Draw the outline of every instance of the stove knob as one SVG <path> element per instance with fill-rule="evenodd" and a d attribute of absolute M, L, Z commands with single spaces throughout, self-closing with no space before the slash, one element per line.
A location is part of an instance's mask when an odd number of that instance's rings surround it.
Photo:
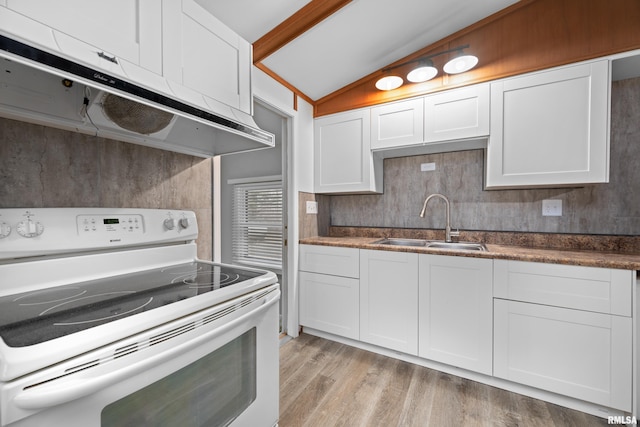
<path fill-rule="evenodd" d="M 44 230 L 44 226 L 39 222 L 29 219 L 21 222 L 16 227 L 18 234 L 22 236 L 27 238 L 31 238 L 36 237 L 42 234 Z"/>
<path fill-rule="evenodd" d="M 11 232 L 11 228 L 8 224 L 4 222 L 0 222 L 0 239 L 4 238 L 9 236 Z"/>
<path fill-rule="evenodd" d="M 172 218 L 169 218 L 164 220 L 164 226 L 166 230 L 173 230 L 176 226 L 176 220 Z"/>
<path fill-rule="evenodd" d="M 189 227 L 190 223 L 189 224 L 189 219 L 186 217 L 182 217 L 181 219 L 180 217 L 179 224 L 180 228 L 185 229 Z"/>

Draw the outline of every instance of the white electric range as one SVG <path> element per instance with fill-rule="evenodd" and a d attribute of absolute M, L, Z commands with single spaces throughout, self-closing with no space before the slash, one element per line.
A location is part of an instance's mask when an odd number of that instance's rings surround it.
<path fill-rule="evenodd" d="M 198 426 L 233 425 L 272 426 L 278 423 L 278 301 L 280 294 L 277 277 L 273 272 L 199 260 L 196 255 L 197 221 L 194 212 L 169 210 L 82 208 L 53 208 L 45 209 L 0 209 L 0 426 L 64 425 L 69 426 Z"/>

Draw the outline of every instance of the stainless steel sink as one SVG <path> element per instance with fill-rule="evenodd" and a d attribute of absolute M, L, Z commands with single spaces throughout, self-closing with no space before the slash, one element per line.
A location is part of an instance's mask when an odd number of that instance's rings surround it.
<path fill-rule="evenodd" d="M 481 243 L 465 242 L 455 242 L 433 241 L 426 241 L 426 247 L 442 249 L 461 250 L 484 251 L 488 251 L 485 245 Z"/>
<path fill-rule="evenodd" d="M 414 239 L 392 238 L 386 238 L 381 240 L 373 242 L 373 244 L 391 245 L 396 246 L 404 246 L 423 247 L 427 245 L 427 240 Z"/>
<path fill-rule="evenodd" d="M 450 242 L 415 239 L 391 238 L 386 238 L 373 242 L 373 244 L 400 246 L 423 247 L 438 249 L 461 250 L 484 251 L 488 251 L 485 245 L 481 243 L 467 242 Z"/>

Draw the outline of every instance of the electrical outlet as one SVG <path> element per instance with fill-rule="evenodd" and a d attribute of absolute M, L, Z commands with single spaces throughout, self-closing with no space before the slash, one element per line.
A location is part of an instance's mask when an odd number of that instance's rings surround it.
<path fill-rule="evenodd" d="M 562 200 L 556 199 L 546 199 L 542 201 L 542 216 L 562 216 Z"/>
<path fill-rule="evenodd" d="M 309 214 L 318 214 L 318 202 L 316 201 L 307 201 L 306 204 L 306 213 Z"/>

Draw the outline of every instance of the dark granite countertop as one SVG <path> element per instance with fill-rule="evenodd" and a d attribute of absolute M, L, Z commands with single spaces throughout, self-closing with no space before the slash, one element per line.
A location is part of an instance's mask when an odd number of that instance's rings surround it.
<path fill-rule="evenodd" d="M 367 236 L 344 235 L 350 233 L 334 233 L 343 235 L 337 235 L 325 237 L 319 236 L 300 239 L 301 244 L 347 247 L 363 249 L 395 251 L 484 258 L 517 260 L 525 261 L 610 268 L 630 270 L 640 270 L 640 252 L 615 250 L 589 249 L 574 249 L 570 247 L 556 247 L 552 248 L 499 243 L 491 243 L 491 239 L 481 240 L 464 238 L 463 234 L 461 240 L 481 242 L 485 243 L 488 251 L 455 250 L 420 247 L 383 245 L 373 243 L 386 236 L 409 238 L 405 235 L 366 232 Z M 416 238 L 424 238 L 432 240 L 440 239 L 444 236 L 432 237 L 421 236 L 410 236 Z M 586 244 L 590 248 L 594 245 Z M 608 249 L 611 247 L 606 245 L 604 247 Z"/>

